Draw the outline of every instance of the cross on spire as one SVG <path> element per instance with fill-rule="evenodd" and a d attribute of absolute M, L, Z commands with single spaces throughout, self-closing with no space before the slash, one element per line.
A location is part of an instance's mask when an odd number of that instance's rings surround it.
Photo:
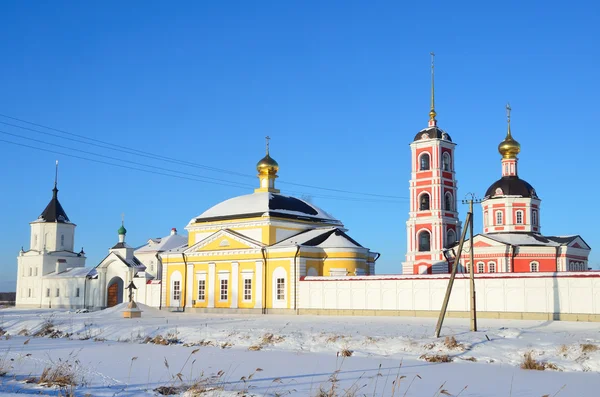
<path fill-rule="evenodd" d="M 123 213 L 121 214 L 122 222 L 122 226 L 124 226 L 124 220 L 125 214 Z"/>
<path fill-rule="evenodd" d="M 268 136 L 265 137 L 266 141 L 266 154 L 269 155 L 269 142 L 271 138 Z"/>
<path fill-rule="evenodd" d="M 510 123 L 511 111 L 512 110 L 510 106 L 510 103 L 507 103 L 506 107 L 507 115 L 507 119 L 508 123 Z"/>
<path fill-rule="evenodd" d="M 431 108 L 429 114 L 429 127 L 433 127 L 436 126 L 437 122 L 435 118 L 437 114 L 435 110 L 435 103 L 434 76 L 434 60 L 435 54 L 434 52 L 430 52 L 431 58 Z"/>
<path fill-rule="evenodd" d="M 58 160 L 56 160 L 55 165 L 55 180 L 54 187 L 56 190 L 57 186 L 58 172 L 58 164 L 59 164 Z"/>

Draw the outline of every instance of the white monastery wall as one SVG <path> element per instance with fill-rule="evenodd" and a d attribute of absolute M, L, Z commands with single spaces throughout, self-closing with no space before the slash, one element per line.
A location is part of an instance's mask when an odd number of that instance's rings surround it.
<path fill-rule="evenodd" d="M 439 313 L 449 280 L 449 275 L 407 275 L 405 276 L 371 276 L 338 278 L 328 277 L 305 277 L 299 282 L 300 310 L 304 309 L 306 313 L 322 311 L 316 314 L 345 314 L 344 310 L 396 311 L 398 315 L 420 315 L 420 312 L 432 312 Z M 490 275 L 475 276 L 477 313 L 487 313 L 486 317 L 511 317 L 508 313 L 522 313 L 524 318 L 535 318 L 526 314 L 546 314 L 553 318 L 572 315 L 599 315 L 596 321 L 600 321 L 600 273 L 590 272 L 570 272 L 564 275 L 553 273 Z M 461 274 L 455 280 L 448 309 L 449 312 L 464 312 L 468 317 L 469 303 L 469 276 Z"/>

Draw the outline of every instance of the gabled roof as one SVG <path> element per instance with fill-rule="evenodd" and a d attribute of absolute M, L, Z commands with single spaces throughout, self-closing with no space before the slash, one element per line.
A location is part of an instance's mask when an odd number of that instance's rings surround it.
<path fill-rule="evenodd" d="M 75 278 L 92 277 L 96 275 L 96 271 L 95 268 L 85 267 L 77 267 L 73 268 L 69 268 L 59 273 L 52 272 L 43 277 L 60 278 Z"/>
<path fill-rule="evenodd" d="M 353 239 L 340 229 L 335 227 L 330 227 L 326 228 L 309 229 L 286 239 L 272 246 L 274 248 L 293 246 L 300 245 L 298 246 L 327 248 L 363 248 L 360 244 Z"/>
<path fill-rule="evenodd" d="M 248 249 L 255 249 L 265 247 L 262 243 L 230 229 L 222 229 L 208 236 L 202 240 L 189 247 L 182 249 L 184 247 L 179 247 L 169 251 L 166 253 L 179 253 L 183 252 L 188 253 L 196 252 L 200 248 L 207 245 L 216 240 L 222 237 L 226 236 L 234 239 L 248 245 Z"/>
<path fill-rule="evenodd" d="M 115 252 L 111 252 L 94 268 L 97 268 L 101 266 L 111 255 L 115 255 L 116 258 L 122 263 L 128 267 L 132 268 L 139 271 L 144 271 L 146 268 L 146 266 L 134 256 L 131 260 L 127 260 Z"/>
<path fill-rule="evenodd" d="M 71 223 L 66 213 L 60 203 L 57 197 L 58 190 L 56 186 L 53 189 L 53 196 L 52 198 L 40 216 L 39 216 L 37 221 L 46 222 Z"/>
<path fill-rule="evenodd" d="M 517 246 L 543 246 L 552 247 L 567 246 L 579 239 L 585 246 L 579 248 L 586 249 L 591 249 L 579 235 L 567 236 L 544 236 L 539 234 L 526 232 L 514 232 L 510 233 L 499 233 L 477 234 L 474 239 L 477 243 L 477 239 L 486 239 L 503 244 Z M 458 247 L 458 242 L 453 245 L 453 247 Z"/>

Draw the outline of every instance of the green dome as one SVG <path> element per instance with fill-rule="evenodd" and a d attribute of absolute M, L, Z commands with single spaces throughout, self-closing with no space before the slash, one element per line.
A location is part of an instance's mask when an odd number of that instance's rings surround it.
<path fill-rule="evenodd" d="M 125 235 L 127 231 L 126 230 L 124 226 L 125 225 L 121 225 L 121 226 L 118 230 L 118 234 L 121 235 Z"/>

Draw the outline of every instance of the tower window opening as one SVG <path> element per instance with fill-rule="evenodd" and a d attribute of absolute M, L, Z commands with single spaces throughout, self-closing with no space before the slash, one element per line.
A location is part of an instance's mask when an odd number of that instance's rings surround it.
<path fill-rule="evenodd" d="M 489 222 L 488 219 L 488 213 L 486 210 L 484 213 L 484 227 L 487 227 Z"/>
<path fill-rule="evenodd" d="M 419 233 L 418 242 L 418 247 L 420 252 L 425 252 L 430 251 L 430 235 L 429 231 L 424 230 Z"/>
<path fill-rule="evenodd" d="M 444 152 L 442 161 L 443 163 L 443 170 L 445 171 L 449 171 L 451 170 L 450 163 L 450 155 L 446 152 Z"/>
<path fill-rule="evenodd" d="M 538 223 L 537 215 L 537 211 L 533 210 L 535 211 L 532 211 L 532 223 L 533 225 L 537 225 Z"/>
<path fill-rule="evenodd" d="M 455 243 L 456 241 L 456 235 L 454 231 L 454 230 L 451 229 L 447 231 L 447 247 L 449 247 Z"/>
<path fill-rule="evenodd" d="M 450 211 L 454 210 L 453 209 L 452 202 L 452 194 L 448 192 L 445 196 L 445 210 Z"/>
<path fill-rule="evenodd" d="M 497 211 L 496 214 L 496 225 L 503 225 L 503 215 L 502 211 Z"/>
<path fill-rule="evenodd" d="M 516 224 L 523 224 L 523 211 L 517 211 L 516 214 Z"/>
<path fill-rule="evenodd" d="M 419 203 L 419 210 L 423 211 L 431 209 L 430 208 L 430 197 L 428 193 L 424 193 L 420 196 Z"/>
<path fill-rule="evenodd" d="M 430 157 L 428 153 L 425 153 L 420 156 L 420 170 L 422 171 L 431 169 L 430 168 Z"/>
<path fill-rule="evenodd" d="M 64 235 L 65 234 L 61 235 L 61 248 L 63 248 L 64 247 L 65 237 Z"/>

